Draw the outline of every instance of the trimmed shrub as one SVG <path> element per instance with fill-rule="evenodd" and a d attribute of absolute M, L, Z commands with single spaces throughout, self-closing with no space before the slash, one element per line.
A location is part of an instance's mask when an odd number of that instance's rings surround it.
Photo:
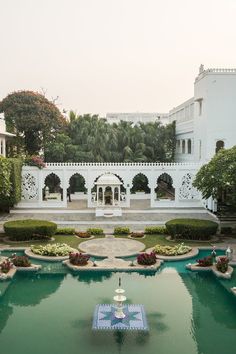
<path fill-rule="evenodd" d="M 31 263 L 28 257 L 26 256 L 18 256 L 14 255 L 11 259 L 12 262 L 14 266 L 21 267 L 30 267 L 31 265 Z"/>
<path fill-rule="evenodd" d="M 168 232 L 171 236 L 172 238 L 176 238 L 192 240 L 208 240 L 212 237 L 211 236 L 216 234 L 218 228 L 218 224 L 215 222 L 207 220 L 195 219 L 175 219 L 171 220 L 166 223 L 166 227 Z"/>
<path fill-rule="evenodd" d="M 168 234 L 167 228 L 164 226 L 149 226 L 151 227 L 146 227 L 145 230 L 145 234 Z"/>
<path fill-rule="evenodd" d="M 114 234 L 117 235 L 126 235 L 130 233 L 130 231 L 129 227 L 115 227 L 114 230 Z"/>
<path fill-rule="evenodd" d="M 4 260 L 0 265 L 0 268 L 1 272 L 6 274 L 7 273 L 8 273 L 13 266 L 13 265 L 9 259 Z"/>
<path fill-rule="evenodd" d="M 88 260 L 90 259 L 90 256 L 86 254 L 78 253 L 70 253 L 69 256 L 70 263 L 77 266 L 83 266 L 88 264 Z"/>
<path fill-rule="evenodd" d="M 103 229 L 101 228 L 88 228 L 87 231 L 89 233 L 92 235 L 103 235 L 104 233 Z"/>
<path fill-rule="evenodd" d="M 205 257 L 201 259 L 197 260 L 197 265 L 201 267 L 208 267 L 213 265 L 213 258 L 210 254 L 210 256 Z"/>
<path fill-rule="evenodd" d="M 21 180 L 22 160 L 15 158 L 5 158 L 0 156 L 0 210 L 8 211 L 10 207 L 14 206 L 17 203 L 21 200 Z"/>
<path fill-rule="evenodd" d="M 58 235 L 74 235 L 75 233 L 75 229 L 73 228 L 57 228 L 56 233 Z"/>
<path fill-rule="evenodd" d="M 136 238 L 140 238 L 144 237 L 144 232 L 132 232 L 130 235 L 131 237 Z"/>
<path fill-rule="evenodd" d="M 141 265 L 152 265 L 156 263 L 156 256 L 155 252 L 151 252 L 150 254 L 146 253 L 142 253 L 137 256 L 137 263 Z"/>
<path fill-rule="evenodd" d="M 12 240 L 20 241 L 29 240 L 36 238 L 46 238 L 50 237 L 55 234 L 57 227 L 55 223 L 47 221 L 41 220 L 25 219 L 27 220 L 21 220 L 9 221 L 4 223 L 4 230 L 7 236 Z"/>

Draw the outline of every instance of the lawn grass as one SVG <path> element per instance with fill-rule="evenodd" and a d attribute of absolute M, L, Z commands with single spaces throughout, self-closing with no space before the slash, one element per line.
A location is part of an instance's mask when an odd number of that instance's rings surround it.
<path fill-rule="evenodd" d="M 57 243 L 65 243 L 71 247 L 77 249 L 80 243 L 91 239 L 79 238 L 74 235 L 54 235 L 55 241 L 48 241 L 34 242 L 30 241 L 26 242 L 13 242 L 7 244 L 11 247 L 30 247 L 31 244 L 38 245 L 43 245 Z M 158 244 L 161 245 L 168 245 L 173 246 L 182 243 L 183 241 L 175 242 L 177 241 L 169 241 L 166 239 L 166 235 L 155 235 L 146 235 L 145 238 L 131 238 L 141 242 L 145 244 L 146 249 L 153 247 Z M 212 246 L 211 242 L 197 242 L 185 241 L 185 244 L 191 247 L 206 246 Z M 0 236 L 0 246 L 8 245 L 3 242 L 2 238 L 6 236 L 3 232 Z M 129 237 L 126 235 L 115 235 L 115 238 L 125 238 Z M 102 235 L 94 236 L 94 239 L 99 238 L 104 238 L 103 234 Z"/>

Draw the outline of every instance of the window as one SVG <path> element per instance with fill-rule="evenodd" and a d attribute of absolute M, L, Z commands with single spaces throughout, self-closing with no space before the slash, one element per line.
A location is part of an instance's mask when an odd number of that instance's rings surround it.
<path fill-rule="evenodd" d="M 217 152 L 222 149 L 223 147 L 224 149 L 224 141 L 220 140 L 219 140 L 216 142 L 215 153 L 219 153 Z"/>
<path fill-rule="evenodd" d="M 182 140 L 182 153 L 185 154 L 185 140 Z"/>
<path fill-rule="evenodd" d="M 191 139 L 188 139 L 187 146 L 187 150 L 188 154 L 191 154 L 192 153 L 191 149 L 192 151 L 191 143 Z"/>

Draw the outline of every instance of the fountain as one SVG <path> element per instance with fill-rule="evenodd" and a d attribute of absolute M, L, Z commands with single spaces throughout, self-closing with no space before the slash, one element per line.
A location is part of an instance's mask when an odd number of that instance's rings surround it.
<path fill-rule="evenodd" d="M 119 278 L 119 287 L 115 291 L 116 294 L 113 298 L 116 304 L 98 304 L 95 309 L 93 319 L 93 323 L 92 328 L 95 330 L 134 330 L 147 331 L 148 327 L 144 307 L 143 305 L 135 304 L 129 304 L 127 305 L 123 303 L 126 301 L 125 290 L 121 288 L 121 278 Z"/>

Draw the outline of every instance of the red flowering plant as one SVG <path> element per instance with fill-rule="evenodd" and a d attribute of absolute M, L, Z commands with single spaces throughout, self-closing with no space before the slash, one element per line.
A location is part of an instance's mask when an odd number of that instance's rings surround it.
<path fill-rule="evenodd" d="M 9 259 L 4 260 L 0 265 L 0 268 L 1 272 L 6 274 L 7 273 L 8 273 L 13 266 L 13 265 Z"/>
<path fill-rule="evenodd" d="M 213 258 L 210 254 L 210 256 L 205 257 L 201 259 L 198 259 L 197 261 L 197 265 L 200 267 L 208 267 L 213 265 Z"/>
<path fill-rule="evenodd" d="M 226 273 L 228 269 L 229 261 L 228 257 L 224 256 L 220 257 L 218 257 L 217 260 L 216 267 L 218 271 L 222 273 Z"/>
<path fill-rule="evenodd" d="M 137 256 L 137 263 L 141 265 L 152 265 L 156 263 L 156 258 L 157 260 L 155 252 L 151 252 L 150 254 L 146 253 L 142 253 Z"/>
<path fill-rule="evenodd" d="M 39 168 L 40 169 L 44 168 L 46 165 L 43 160 L 40 156 L 32 155 L 34 156 L 27 157 L 25 160 L 25 164 L 29 166 L 35 166 Z"/>
<path fill-rule="evenodd" d="M 86 254 L 78 253 L 74 252 L 76 253 L 71 252 L 69 255 L 69 260 L 71 264 L 78 266 L 83 266 L 88 264 L 88 260 L 90 259 L 90 256 Z"/>

